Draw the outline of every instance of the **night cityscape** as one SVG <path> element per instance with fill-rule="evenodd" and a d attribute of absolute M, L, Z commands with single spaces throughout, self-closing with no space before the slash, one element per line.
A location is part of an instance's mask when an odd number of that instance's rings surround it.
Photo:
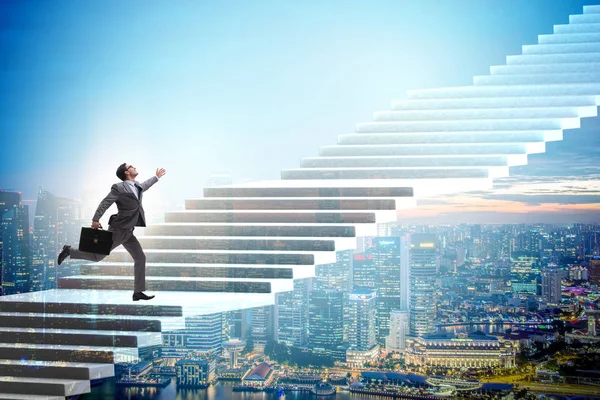
<path fill-rule="evenodd" d="M 33 0 L 0 4 L 0 160 L 0 399 L 58 400 L 151 399 L 165 400 L 366 399 L 513 399 L 600 400 L 600 136 L 600 5 L 597 0 L 337 0 L 299 3 L 274 0 L 79 2 Z M 101 233 L 111 237 L 105 252 L 81 249 L 80 243 L 99 245 Z"/>
<path fill-rule="evenodd" d="M 594 395 L 599 381 L 600 350 L 597 326 L 600 277 L 600 224 L 554 225 L 550 224 L 520 225 L 408 225 L 394 222 L 377 225 L 377 236 L 357 238 L 356 249 L 336 252 L 336 262 L 315 266 L 315 277 L 294 280 L 293 290 L 276 294 L 274 305 L 185 318 L 185 328 L 161 333 L 163 343 L 148 350 L 145 358 L 115 364 L 116 388 L 165 387 L 173 380 L 178 388 L 205 388 L 221 381 L 229 383 L 234 391 L 326 391 L 337 386 L 356 393 L 439 395 L 450 390 L 453 396 L 464 398 L 500 398 L 526 390 L 529 396 L 542 392 Z M 29 207 L 22 204 L 20 192 L 0 191 L 2 214 L 2 291 L 4 295 L 54 289 L 61 276 L 78 275 L 81 264 L 56 269 L 55 260 L 59 244 L 74 238 L 81 223 L 78 202 L 60 198 L 40 188 L 32 227 L 29 223 Z M 88 398 L 99 398 L 96 392 L 110 383 L 100 383 Z M 464 385 L 460 390 L 448 381 Z"/>

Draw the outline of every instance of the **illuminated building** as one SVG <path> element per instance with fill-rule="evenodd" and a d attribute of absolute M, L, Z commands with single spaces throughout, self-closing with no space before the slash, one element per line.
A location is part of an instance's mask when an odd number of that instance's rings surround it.
<path fill-rule="evenodd" d="M 205 387 L 209 385 L 213 378 L 214 372 L 214 363 L 204 358 L 202 359 L 184 359 L 180 360 L 175 364 L 176 374 L 176 380 L 177 386 L 190 387 Z"/>
<path fill-rule="evenodd" d="M 366 362 L 370 362 L 376 359 L 379 353 L 379 347 L 376 341 L 376 330 L 377 298 L 376 291 L 367 289 L 356 289 L 349 295 L 350 307 L 351 328 L 349 336 L 349 342 L 350 348 L 346 351 L 347 366 L 362 367 Z"/>
<path fill-rule="evenodd" d="M 488 336 L 481 332 L 476 332 L 469 334 L 460 334 L 455 337 L 449 337 L 445 335 L 434 335 L 407 339 L 406 364 L 420 366 L 432 366 L 452 368 L 511 368 L 515 366 L 515 350 L 508 342 L 500 342 L 497 337 Z"/>
<path fill-rule="evenodd" d="M 436 303 L 435 298 L 436 258 L 435 236 L 430 234 L 412 234 L 410 241 L 409 298 L 410 306 L 409 320 L 410 336 L 419 336 L 431 334 L 435 331 Z"/>

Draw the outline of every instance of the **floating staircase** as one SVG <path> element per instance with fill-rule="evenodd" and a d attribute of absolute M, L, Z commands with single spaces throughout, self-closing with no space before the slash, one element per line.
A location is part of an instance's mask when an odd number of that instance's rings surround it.
<path fill-rule="evenodd" d="M 161 344 L 161 331 L 184 328 L 184 317 L 274 304 L 274 293 L 292 290 L 293 280 L 314 276 L 315 265 L 334 262 L 336 251 L 355 248 L 357 236 L 376 235 L 376 224 L 395 221 L 397 210 L 414 206 L 417 198 L 462 191 L 490 189 L 494 178 L 508 177 L 511 166 L 525 165 L 529 154 L 544 153 L 546 142 L 563 140 L 563 130 L 579 128 L 581 118 L 597 116 L 600 92 L 600 6 L 585 6 L 583 14 L 570 16 L 569 24 L 554 26 L 554 34 L 539 36 L 539 44 L 523 46 L 521 55 L 508 56 L 506 65 L 490 67 L 490 75 L 474 77 L 473 86 L 410 90 L 406 100 L 393 101 L 391 110 L 374 112 L 373 121 L 356 124 L 355 133 L 339 135 L 337 144 L 321 147 L 318 156 L 303 158 L 299 168 L 283 170 L 280 180 L 204 189 L 204 198 L 186 200 L 185 210 L 165 213 L 165 223 L 147 227 L 141 241 L 147 255 L 147 289 L 158 296 L 150 302 L 132 303 L 133 263 L 121 247 L 102 262 L 83 266 L 80 275 L 61 278 L 55 290 L 0 297 L 0 398 L 50 399 L 90 392 L 90 380 L 114 376 L 114 362 L 140 360 Z"/>

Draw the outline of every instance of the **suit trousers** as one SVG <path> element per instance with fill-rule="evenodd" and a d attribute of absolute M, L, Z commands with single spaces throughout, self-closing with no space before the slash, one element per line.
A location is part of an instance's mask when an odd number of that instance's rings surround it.
<path fill-rule="evenodd" d="M 134 292 L 140 292 L 146 290 L 145 285 L 145 271 L 146 257 L 138 240 L 133 234 L 134 228 L 122 229 L 118 228 L 114 229 L 109 226 L 108 231 L 113 232 L 113 244 L 110 251 L 122 244 L 124 247 L 134 260 Z M 78 251 L 80 250 L 71 247 L 69 255 L 71 259 L 81 259 L 98 262 L 104 259 L 107 255 Z"/>

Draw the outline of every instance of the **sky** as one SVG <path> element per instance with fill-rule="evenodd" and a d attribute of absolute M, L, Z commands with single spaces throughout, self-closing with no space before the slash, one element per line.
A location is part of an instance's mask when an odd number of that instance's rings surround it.
<path fill-rule="evenodd" d="M 150 214 L 183 206 L 184 199 L 200 197 L 211 173 L 230 173 L 236 183 L 279 178 L 281 169 L 297 168 L 302 157 L 318 156 L 318 147 L 335 144 L 338 134 L 353 133 L 355 123 L 370 121 L 374 111 L 389 109 L 392 100 L 405 98 L 406 90 L 472 84 L 472 76 L 489 74 L 489 66 L 504 64 L 506 55 L 520 54 L 522 45 L 536 43 L 538 34 L 551 33 L 553 24 L 568 23 L 568 15 L 581 13 L 584 4 L 600 4 L 599 0 L 384 0 L 272 1 L 262 0 L 92 1 L 0 1 L 0 188 L 18 190 L 32 207 L 40 185 L 57 196 L 78 199 L 94 208 L 116 180 L 115 168 L 124 161 L 136 166 L 142 179 L 151 177 L 159 166 L 168 173 L 145 199 L 145 208 Z M 547 144 L 547 154 L 529 156 L 529 166 L 511 168 L 511 178 L 497 180 L 493 190 L 423 200 L 417 210 L 399 213 L 399 218 L 415 222 L 600 222 L 598 175 L 599 124 L 597 118 L 583 120 L 582 129 L 565 132 L 565 141 Z"/>

